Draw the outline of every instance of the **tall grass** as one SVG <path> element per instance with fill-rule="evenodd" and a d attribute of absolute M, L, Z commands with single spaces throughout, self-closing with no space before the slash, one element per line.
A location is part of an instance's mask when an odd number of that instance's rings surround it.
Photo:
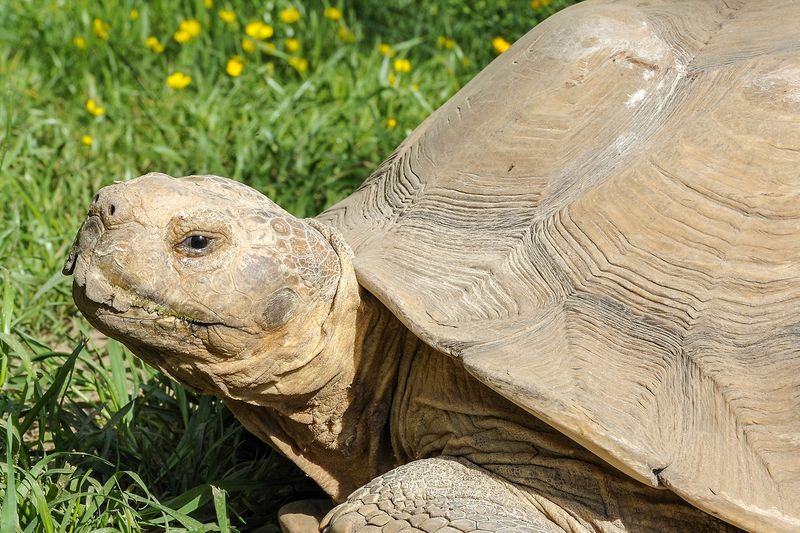
<path fill-rule="evenodd" d="M 134 531 L 159 529 L 200 531 L 273 530 L 277 506 L 291 499 L 319 492 L 304 475 L 247 433 L 215 399 L 196 396 L 142 364 L 117 343 L 93 332 L 71 304 L 70 283 L 59 271 L 94 190 L 106 184 L 156 170 L 176 175 L 211 172 L 251 183 L 298 216 L 311 216 L 350 192 L 409 131 L 495 56 L 491 40 L 499 35 L 511 42 L 543 18 L 570 2 L 488 1 L 355 0 L 339 3 L 230 0 L 207 8 L 204 0 L 31 1 L 7 2 L 0 10 L 0 415 L 0 496 L 0 531 Z M 275 33 L 250 54 L 243 48 L 246 24 L 256 19 L 272 26 Z M 196 19 L 201 29 L 196 37 L 181 45 L 172 37 L 182 20 Z M 168 88 L 166 77 L 177 70 L 192 77 L 184 89 Z M 245 66 L 237 78 L 226 73 L 226 63 L 235 56 L 242 56 Z M 301 19 L 291 24 L 281 21 L 281 9 L 297 7 Z M 144 45 L 151 35 L 166 47 L 160 54 Z M 343 16 L 338 21 L 323 16 L 325 7 L 337 7 Z M 219 17 L 219 9 L 234 11 L 237 21 L 228 24 Z M 396 72 L 395 59 L 409 59 L 411 72 Z M 300 50 L 291 52 L 286 39 L 298 39 Z M 305 70 L 295 58 L 309 61 Z M 93 99 L 95 115 L 86 109 Z"/>

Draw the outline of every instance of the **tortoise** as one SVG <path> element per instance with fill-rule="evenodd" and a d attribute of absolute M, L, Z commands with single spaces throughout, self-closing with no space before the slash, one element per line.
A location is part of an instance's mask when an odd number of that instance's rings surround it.
<path fill-rule="evenodd" d="M 800 530 L 800 35 L 800 3 L 792 1 L 726 1 L 589 1 L 565 10 L 530 31 L 420 125 L 355 193 L 312 219 L 298 219 L 244 184 L 214 176 L 171 177 L 155 173 L 105 187 L 95 197 L 63 272 L 73 274 L 76 304 L 94 326 L 185 385 L 221 398 L 245 427 L 295 462 L 339 504 L 319 524 L 301 503 L 282 513 L 288 531 L 429 532 Z"/>

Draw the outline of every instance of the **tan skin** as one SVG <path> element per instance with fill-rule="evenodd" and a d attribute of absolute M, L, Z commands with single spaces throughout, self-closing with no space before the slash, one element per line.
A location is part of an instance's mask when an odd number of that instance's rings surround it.
<path fill-rule="evenodd" d="M 396 467 L 422 458 L 453 457 L 459 462 L 442 463 L 445 478 L 450 467 L 491 477 L 500 507 L 522 507 L 540 531 L 589 529 L 644 531 L 660 525 L 721 531 L 726 526 L 684 503 L 669 492 L 652 489 L 630 479 L 474 379 L 454 360 L 422 344 L 383 304 L 357 284 L 349 249 L 336 232 L 313 220 L 298 220 L 252 189 L 220 177 L 171 178 L 161 174 L 152 174 L 100 190 L 64 270 L 75 275 L 74 294 L 77 305 L 95 327 L 126 344 L 136 355 L 192 388 L 221 397 L 244 426 L 295 462 L 341 505 L 325 521 L 330 531 L 357 531 L 364 520 L 358 510 L 362 500 L 347 495 Z M 301 509 L 296 520 L 286 513 L 283 527 L 301 532 L 313 522 L 314 508 Z M 457 484 L 445 490 L 446 499 L 459 499 Z"/>

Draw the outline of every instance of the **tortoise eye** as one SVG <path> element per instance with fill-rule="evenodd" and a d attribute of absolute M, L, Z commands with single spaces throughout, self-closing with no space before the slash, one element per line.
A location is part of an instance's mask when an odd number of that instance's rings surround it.
<path fill-rule="evenodd" d="M 199 250 L 207 247 L 209 243 L 209 239 L 202 235 L 195 235 L 188 238 L 188 245 L 193 249 Z"/>
<path fill-rule="evenodd" d="M 188 252 L 193 253 L 197 253 L 206 250 L 211 244 L 214 239 L 203 235 L 192 235 L 187 237 L 181 242 L 179 246 Z"/>

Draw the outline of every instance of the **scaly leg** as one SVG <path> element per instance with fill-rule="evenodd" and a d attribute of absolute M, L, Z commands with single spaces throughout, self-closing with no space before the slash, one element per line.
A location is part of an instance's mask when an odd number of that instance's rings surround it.
<path fill-rule="evenodd" d="M 440 533 L 549 533 L 562 530 L 549 520 L 528 501 L 520 496 L 510 484 L 502 482 L 495 476 L 465 461 L 444 457 L 418 460 L 397 468 L 375 479 L 351 495 L 346 502 L 333 509 L 323 521 L 322 525 L 326 533 L 409 533 L 413 532 Z"/>

